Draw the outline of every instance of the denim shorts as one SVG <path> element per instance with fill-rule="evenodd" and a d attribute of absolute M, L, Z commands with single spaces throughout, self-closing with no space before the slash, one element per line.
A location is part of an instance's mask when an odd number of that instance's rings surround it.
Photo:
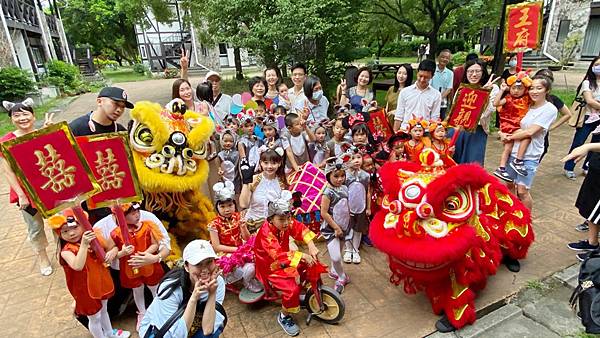
<path fill-rule="evenodd" d="M 513 180 L 514 184 L 519 185 L 525 186 L 528 190 L 531 188 L 539 163 L 538 161 L 530 160 L 524 160 L 524 165 L 527 172 L 527 176 L 518 175 L 515 170 L 509 165 L 506 166 L 506 171 Z M 508 162 L 509 164 L 514 160 L 514 156 L 510 156 Z"/>

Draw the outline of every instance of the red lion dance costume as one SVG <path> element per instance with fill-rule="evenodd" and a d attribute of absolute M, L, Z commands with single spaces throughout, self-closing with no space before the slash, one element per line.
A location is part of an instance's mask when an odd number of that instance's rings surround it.
<path fill-rule="evenodd" d="M 529 210 L 502 184 L 478 165 L 464 164 L 444 169 L 438 154 L 426 148 L 419 157 L 421 163 L 403 162 L 386 163 L 380 170 L 385 195 L 382 204 L 382 208 L 375 216 L 370 227 L 370 238 L 376 247 L 388 255 L 391 273 L 390 281 L 397 285 L 403 283 L 405 293 L 413 294 L 420 290 L 425 292 L 431 302 L 434 313 L 446 315 L 451 325 L 457 329 L 474 322 L 476 318 L 474 302 L 475 292 L 484 288 L 489 275 L 494 275 L 504 255 L 517 259 L 524 258 L 534 238 Z"/>

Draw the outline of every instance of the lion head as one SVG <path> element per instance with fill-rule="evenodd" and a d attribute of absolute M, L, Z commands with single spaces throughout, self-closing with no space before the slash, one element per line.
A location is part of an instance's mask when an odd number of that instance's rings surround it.
<path fill-rule="evenodd" d="M 129 136 L 137 171 L 142 188 L 146 191 L 155 193 L 168 192 L 181 192 L 196 189 L 206 180 L 208 174 L 207 151 L 206 143 L 209 139 L 214 129 L 214 125 L 211 119 L 186 109 L 182 101 L 176 99 L 163 108 L 159 104 L 146 101 L 136 103 L 135 107 L 131 112 L 132 122 Z"/>

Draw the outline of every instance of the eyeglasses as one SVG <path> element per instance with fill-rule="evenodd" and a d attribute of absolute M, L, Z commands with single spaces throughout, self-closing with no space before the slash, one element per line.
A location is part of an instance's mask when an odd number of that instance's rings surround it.
<path fill-rule="evenodd" d="M 483 71 L 479 69 L 475 70 L 469 70 L 468 69 L 467 74 L 471 75 L 474 74 L 479 74 L 483 73 Z"/>

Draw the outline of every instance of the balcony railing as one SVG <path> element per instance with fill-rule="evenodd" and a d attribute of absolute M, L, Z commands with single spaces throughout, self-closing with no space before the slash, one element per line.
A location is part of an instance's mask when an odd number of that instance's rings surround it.
<path fill-rule="evenodd" d="M 9 20 L 36 27 L 39 27 L 39 22 L 37 18 L 35 8 L 33 3 L 31 2 L 19 0 L 0 0 L 2 5 L 5 17 Z"/>
<path fill-rule="evenodd" d="M 46 20 L 48 27 L 49 30 L 52 35 L 58 35 L 58 29 L 56 19 L 55 17 L 51 15 L 45 14 Z"/>

